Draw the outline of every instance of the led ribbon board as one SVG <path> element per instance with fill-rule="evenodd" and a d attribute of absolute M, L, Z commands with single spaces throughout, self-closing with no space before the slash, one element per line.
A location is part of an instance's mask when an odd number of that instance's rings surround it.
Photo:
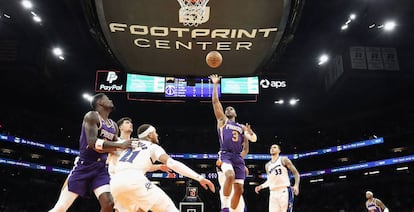
<path fill-rule="evenodd" d="M 220 52 L 224 58 L 221 66 L 214 69 L 215 72 L 225 76 L 236 76 L 251 75 L 273 55 L 281 40 L 291 13 L 291 0 L 262 0 L 258 1 L 244 0 L 228 0 L 224 1 L 210 0 L 206 6 L 207 12 L 202 23 L 197 26 L 184 26 L 179 12 L 181 8 L 178 0 L 158 1 L 148 1 L 126 0 L 119 1 L 107 0 L 94 0 L 98 20 L 92 20 L 92 22 L 99 21 L 99 25 L 95 23 L 95 30 L 102 31 L 104 39 L 111 51 L 128 72 L 167 76 L 193 76 L 204 77 L 213 71 L 205 62 L 205 57 L 209 51 L 215 50 Z"/>
<path fill-rule="evenodd" d="M 367 140 L 341 145 L 326 148 L 312 151 L 295 154 L 283 155 L 291 159 L 299 159 L 308 157 L 315 156 L 342 151 L 360 148 L 368 146 L 381 144 L 384 143 L 384 139 L 381 137 L 379 138 Z M 49 144 L 40 142 L 38 142 L 13 136 L 0 134 L 0 141 L 3 141 L 32 146 L 74 155 L 78 155 L 80 151 L 72 149 Z M 169 155 L 173 158 L 184 159 L 207 159 L 216 160 L 219 156 L 216 154 L 210 154 L 188 153 L 172 153 Z M 245 159 L 254 160 L 270 160 L 271 156 L 268 154 L 248 154 Z"/>

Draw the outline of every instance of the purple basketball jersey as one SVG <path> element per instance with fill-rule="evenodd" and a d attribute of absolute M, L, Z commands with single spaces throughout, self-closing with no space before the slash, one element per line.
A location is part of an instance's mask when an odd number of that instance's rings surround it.
<path fill-rule="evenodd" d="M 225 163 L 231 164 L 234 170 L 235 174 L 235 179 L 240 179 L 245 180 L 245 168 L 244 170 L 245 165 L 244 161 L 240 154 L 243 148 L 242 144 L 244 138 L 242 134 L 243 132 L 243 126 L 240 124 L 230 120 L 227 120 L 226 124 L 223 127 L 218 129 L 220 148 L 219 159 Z"/>
<path fill-rule="evenodd" d="M 242 150 L 243 138 L 243 134 L 242 136 L 243 130 L 242 125 L 236 122 L 229 120 L 227 120 L 226 124 L 221 128 L 218 129 L 219 138 L 220 146 L 220 150 L 239 154 Z"/>
<path fill-rule="evenodd" d="M 82 126 L 81 134 L 79 142 L 80 148 L 80 158 L 83 159 L 87 160 L 94 161 L 98 160 L 98 158 L 105 161 L 107 157 L 107 153 L 100 153 L 96 152 L 93 148 L 89 148 L 88 145 L 87 139 L 84 126 Z M 99 116 L 100 121 L 98 133 L 98 137 L 99 139 L 103 139 L 109 141 L 114 141 L 116 137 L 116 130 L 115 125 L 113 120 L 109 119 L 109 124 L 106 124 L 104 120 Z"/>
<path fill-rule="evenodd" d="M 88 147 L 87 139 L 84 126 L 82 126 L 81 134 L 79 144 L 80 142 L 80 154 L 78 160 L 76 160 L 75 165 L 72 170 L 69 176 L 68 181 L 68 190 L 83 196 L 94 189 L 104 185 L 109 185 L 109 181 L 110 179 L 106 163 L 107 153 L 100 153 L 96 152 L 93 148 Z M 100 121 L 99 125 L 98 138 L 103 139 L 107 141 L 111 141 L 115 140 L 116 136 L 116 130 L 115 123 L 111 120 L 107 123 L 99 116 Z"/>

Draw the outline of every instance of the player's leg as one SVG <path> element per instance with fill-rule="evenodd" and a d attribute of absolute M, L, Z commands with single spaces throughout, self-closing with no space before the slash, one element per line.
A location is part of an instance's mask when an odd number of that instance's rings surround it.
<path fill-rule="evenodd" d="M 243 194 L 240 198 L 239 204 L 238 204 L 237 208 L 233 210 L 232 208 L 231 212 L 245 212 L 246 206 L 245 207 L 245 202 L 243 196 Z"/>
<path fill-rule="evenodd" d="M 231 207 L 232 209 L 236 209 L 239 203 L 241 197 L 244 191 L 244 181 L 246 177 L 245 166 L 244 160 L 240 157 L 236 157 L 238 158 L 234 158 L 233 167 L 235 175 L 235 178 L 233 186 L 234 191 L 233 194 L 231 201 Z"/>
<path fill-rule="evenodd" d="M 276 191 L 270 191 L 269 198 L 269 212 L 275 212 L 279 211 L 279 206 L 278 202 L 277 193 Z"/>
<path fill-rule="evenodd" d="M 94 190 L 94 192 L 98 200 L 101 207 L 101 212 L 113 212 L 114 207 L 114 203 L 113 198 L 110 192 L 109 191 L 109 185 L 103 185 L 105 186 L 98 187 L 98 188 Z"/>
<path fill-rule="evenodd" d="M 278 211 L 283 212 L 287 212 L 288 208 L 289 194 L 288 188 L 283 188 L 278 191 L 279 192 L 278 196 L 279 196 L 278 200 L 280 210 Z"/>
<path fill-rule="evenodd" d="M 94 193 L 98 200 L 101 207 L 101 211 L 104 212 L 113 212 L 114 204 L 113 198 L 110 192 L 110 188 L 109 183 L 110 179 L 109 174 L 107 168 L 103 163 L 102 166 L 96 169 L 98 169 L 96 175 L 92 182 L 91 188 L 93 189 Z"/>
<path fill-rule="evenodd" d="M 66 212 L 76 199 L 79 195 L 75 193 L 68 190 L 67 182 L 67 178 L 60 193 L 58 200 L 55 205 L 49 212 Z"/>
<path fill-rule="evenodd" d="M 235 174 L 233 168 L 233 167 L 230 163 L 223 161 L 221 167 L 224 174 L 225 178 L 223 186 L 223 198 L 222 200 L 223 204 L 222 209 L 223 207 L 224 211 L 228 210 L 230 207 L 230 197 L 233 187 L 234 180 L 235 178 Z"/>
<path fill-rule="evenodd" d="M 151 211 L 154 212 L 179 212 L 174 203 L 171 199 L 163 190 L 156 186 L 153 192 L 156 192 L 158 195 L 158 199 L 155 203 L 151 208 Z"/>

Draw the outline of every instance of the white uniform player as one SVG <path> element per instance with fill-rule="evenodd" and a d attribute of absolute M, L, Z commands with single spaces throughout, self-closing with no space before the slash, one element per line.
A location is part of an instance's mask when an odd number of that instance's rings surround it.
<path fill-rule="evenodd" d="M 138 128 L 139 137 L 141 140 L 134 143 L 133 147 L 122 152 L 115 168 L 115 171 L 111 178 L 111 192 L 115 200 L 124 208 L 128 211 L 135 212 L 139 209 L 146 211 L 150 210 L 154 212 L 179 212 L 172 200 L 168 197 L 166 193 L 157 186 L 149 181 L 145 175 L 146 172 L 150 170 L 154 161 L 159 161 L 167 165 L 168 167 L 182 175 L 198 181 L 205 189 L 210 188 L 214 193 L 214 186 L 211 182 L 195 172 L 180 162 L 173 159 L 168 156 L 163 148 L 158 145 L 158 135 L 154 127 L 145 123 Z"/>
<path fill-rule="evenodd" d="M 269 200 L 269 212 L 279 212 L 292 211 L 293 207 L 293 193 L 298 196 L 299 190 L 299 186 L 300 176 L 294 165 L 292 163 L 287 157 L 283 157 L 279 155 L 280 149 L 278 145 L 272 145 L 270 151 L 272 158 L 265 166 L 267 174 L 267 178 L 266 182 L 260 185 L 255 188 L 256 194 L 262 189 L 268 187 L 270 191 Z M 288 169 L 292 172 L 295 178 L 295 184 L 291 188 L 289 176 Z"/>

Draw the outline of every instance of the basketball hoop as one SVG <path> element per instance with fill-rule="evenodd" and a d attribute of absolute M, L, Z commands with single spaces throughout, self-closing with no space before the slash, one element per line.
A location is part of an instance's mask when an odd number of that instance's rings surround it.
<path fill-rule="evenodd" d="M 206 6 L 209 1 L 210 0 L 177 0 L 179 3 L 181 7 L 179 11 L 179 22 L 183 23 L 185 27 L 186 26 L 192 26 L 197 27 L 199 24 L 204 23 L 209 19 L 209 11 L 210 10 L 206 9 Z"/>

